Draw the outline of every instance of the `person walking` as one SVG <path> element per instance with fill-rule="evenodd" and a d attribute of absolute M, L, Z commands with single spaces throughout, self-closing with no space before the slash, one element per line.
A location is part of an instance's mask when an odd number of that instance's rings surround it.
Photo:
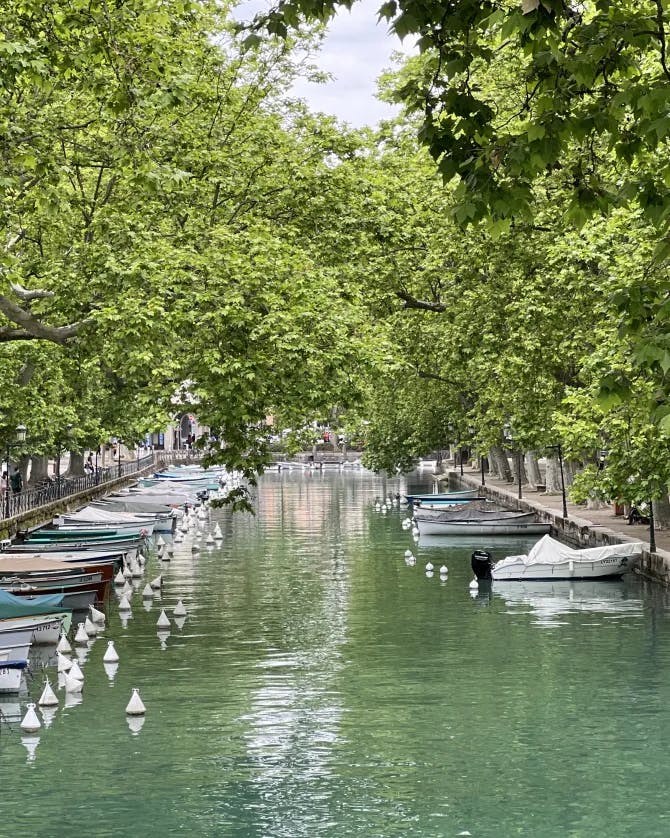
<path fill-rule="evenodd" d="M 21 474 L 17 466 L 14 466 L 12 473 L 9 478 L 11 489 L 14 494 L 19 494 L 22 490 L 22 479 Z"/>

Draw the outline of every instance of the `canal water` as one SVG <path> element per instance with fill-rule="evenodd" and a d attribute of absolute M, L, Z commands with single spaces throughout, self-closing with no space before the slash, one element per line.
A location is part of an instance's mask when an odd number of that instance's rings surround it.
<path fill-rule="evenodd" d="M 144 607 L 139 593 L 134 594 L 132 616 L 123 624 L 113 597 L 105 634 L 82 653 L 85 684 L 80 703 L 60 707 L 37 739 L 17 730 L 28 696 L 1 700 L 0 769 L 2 800 L 1 836 L 214 836 L 222 838 L 440 838 L 444 836 L 668 836 L 670 817 L 665 791 L 670 781 L 670 617 L 665 593 L 640 582 L 496 585 L 490 595 L 470 594 L 469 556 L 474 546 L 489 546 L 497 557 L 527 548 L 528 543 L 415 543 L 400 523 L 406 511 L 375 512 L 373 501 L 383 491 L 404 491 L 404 478 L 383 485 L 373 474 L 327 472 L 267 474 L 259 483 L 256 516 L 213 512 L 225 535 L 220 547 L 193 552 L 189 535 L 166 566 L 162 601 Z M 180 597 L 189 611 L 184 624 L 159 637 L 155 623 L 162 606 L 170 613 Z M 133 687 L 138 687 L 148 712 L 131 730 L 124 711 Z M 121 659 L 116 672 L 107 672 L 101 660 L 109 638 L 114 640 Z M 447 581 L 425 575 L 426 561 L 449 567 Z M 38 657 L 29 693 L 35 701 L 42 689 Z M 147 579 L 159 572 L 158 558 L 150 558 Z M 405 562 L 407 548 L 418 557 L 414 567 Z M 412 490 L 427 486 L 410 478 Z"/>

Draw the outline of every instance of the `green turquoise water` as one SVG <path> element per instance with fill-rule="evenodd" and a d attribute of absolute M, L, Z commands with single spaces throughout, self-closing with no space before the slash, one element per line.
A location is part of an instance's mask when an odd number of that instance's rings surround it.
<path fill-rule="evenodd" d="M 192 553 L 190 535 L 166 567 L 162 600 L 145 610 L 139 593 L 134 594 L 132 617 L 123 626 L 113 597 L 106 631 L 86 653 L 82 702 L 65 708 L 63 690 L 55 717 L 32 744 L 17 728 L 29 696 L 3 698 L 0 707 L 10 723 L 0 725 L 1 836 L 214 836 L 242 838 L 438 838 L 442 836 L 668 836 L 670 815 L 665 793 L 670 777 L 670 624 L 667 593 L 634 579 L 626 582 L 494 586 L 492 593 L 470 595 L 469 557 L 474 544 L 416 545 L 400 524 L 404 512 L 375 513 L 372 501 L 383 490 L 379 479 L 366 473 L 266 474 L 259 487 L 257 517 L 214 512 L 226 536 L 220 548 Z M 158 638 L 156 624 L 160 606 L 170 612 L 180 597 L 190 612 L 182 628 L 172 625 L 169 637 Z M 131 731 L 124 711 L 133 687 L 137 687 L 148 710 L 140 731 Z M 107 639 L 113 639 L 121 659 L 115 675 L 101 664 Z M 38 665 L 50 662 L 46 653 L 34 659 L 30 694 L 35 701 L 43 688 Z M 424 574 L 426 561 L 449 566 L 448 580 Z M 489 545 L 497 558 L 527 545 L 509 542 Z M 159 573 L 158 559 L 151 557 L 147 579 Z M 403 558 L 409 547 L 418 557 L 413 568 Z"/>

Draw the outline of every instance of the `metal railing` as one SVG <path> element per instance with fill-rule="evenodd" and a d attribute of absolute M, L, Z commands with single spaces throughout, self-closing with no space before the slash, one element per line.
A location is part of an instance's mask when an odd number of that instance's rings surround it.
<path fill-rule="evenodd" d="M 25 488 L 19 492 L 13 492 L 10 487 L 8 497 L 3 497 L 0 510 L 0 520 L 4 520 L 54 502 L 75 494 L 89 490 L 128 476 L 136 474 L 154 465 L 155 461 L 153 452 L 146 456 L 130 461 L 122 461 L 82 476 L 50 478 L 45 480 L 38 486 Z"/>

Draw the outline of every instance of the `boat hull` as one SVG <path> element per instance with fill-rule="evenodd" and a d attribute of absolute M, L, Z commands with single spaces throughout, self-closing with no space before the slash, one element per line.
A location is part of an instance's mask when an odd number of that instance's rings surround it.
<path fill-rule="evenodd" d="M 526 565 L 522 562 L 517 562 L 505 564 L 499 563 L 492 568 L 492 577 L 494 581 L 511 581 L 532 580 L 539 581 L 562 580 L 580 580 L 599 579 L 603 580 L 619 578 L 633 569 L 640 559 L 628 556 L 617 557 L 613 556 L 596 561 L 588 562 L 570 561 L 548 564 L 539 563 L 531 565 Z"/>
<path fill-rule="evenodd" d="M 40 617 L 36 616 L 23 618 L 15 618 L 4 620 L 0 620 L 0 630 L 6 628 L 10 630 L 17 629 L 30 629 L 32 633 L 31 638 L 32 643 L 38 645 L 56 643 L 58 642 L 62 629 L 69 620 L 71 613 L 67 611 L 67 614 L 59 615 L 44 615 Z"/>
<path fill-rule="evenodd" d="M 5 662 L 0 661 L 0 692 L 5 693 L 10 693 L 19 692 L 21 686 L 22 678 L 26 663 L 25 661 Z"/>

